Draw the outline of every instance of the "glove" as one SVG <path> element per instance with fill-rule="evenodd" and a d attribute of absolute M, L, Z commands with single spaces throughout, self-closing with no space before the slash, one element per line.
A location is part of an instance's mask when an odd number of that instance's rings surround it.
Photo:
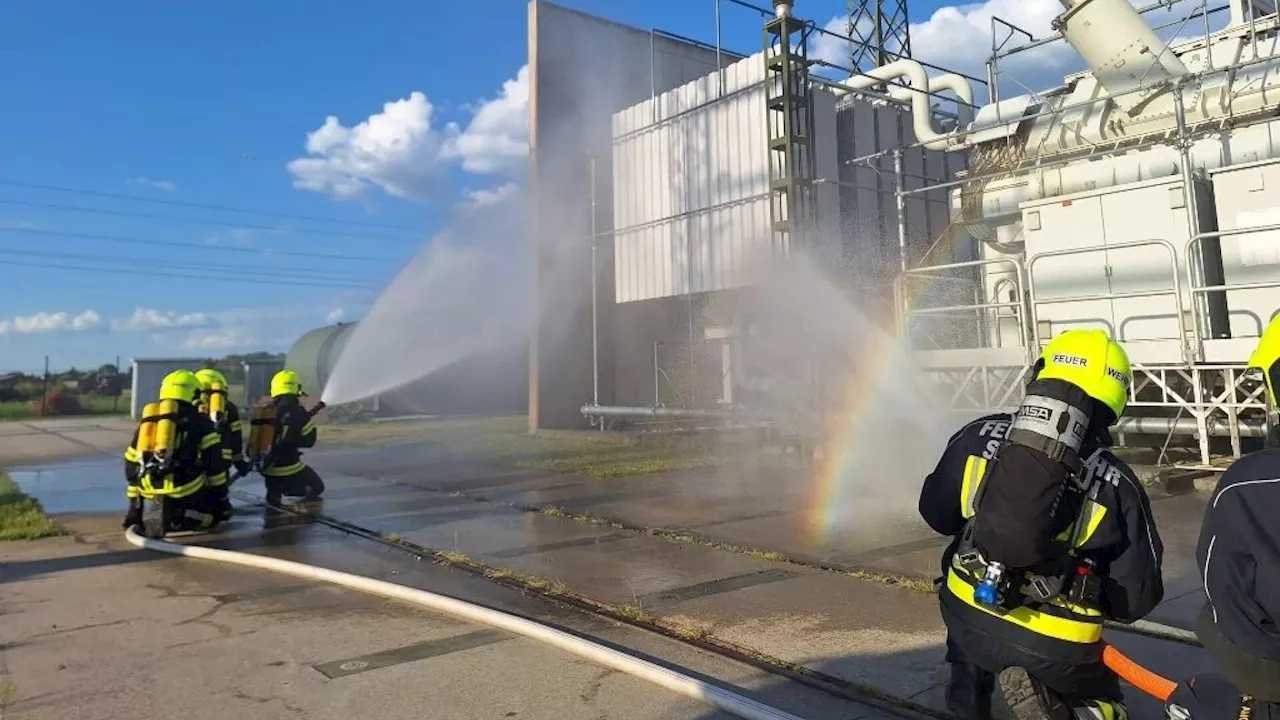
<path fill-rule="evenodd" d="M 240 476 L 245 476 L 249 474 L 251 467 L 249 463 L 243 459 L 238 459 L 233 464 L 235 469 Z"/>

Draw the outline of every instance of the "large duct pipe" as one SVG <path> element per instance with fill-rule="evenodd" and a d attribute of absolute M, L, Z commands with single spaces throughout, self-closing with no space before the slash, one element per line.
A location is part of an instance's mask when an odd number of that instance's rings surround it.
<path fill-rule="evenodd" d="M 1168 82 L 1189 75 L 1188 70 L 1175 53 L 1164 52 L 1165 46 L 1128 0 L 1059 0 L 1067 11 L 1054 21 L 1054 26 L 1083 58 L 1097 80 L 1120 108 L 1132 114 L 1151 97 L 1164 91 Z"/>
<path fill-rule="evenodd" d="M 973 104 L 973 90 L 967 79 L 954 74 L 945 74 L 931 80 L 921 64 L 913 60 L 903 59 L 870 70 L 864 74 L 851 77 L 842 84 L 854 90 L 865 90 L 894 80 L 905 79 L 910 87 L 894 87 L 890 94 L 894 99 L 910 102 L 913 122 L 913 130 L 917 138 L 926 149 L 938 151 L 948 150 L 962 141 L 952 133 L 940 134 L 933 125 L 933 112 L 930 92 L 941 90 L 953 90 L 963 103 Z M 836 90 L 837 97 L 846 93 Z"/>

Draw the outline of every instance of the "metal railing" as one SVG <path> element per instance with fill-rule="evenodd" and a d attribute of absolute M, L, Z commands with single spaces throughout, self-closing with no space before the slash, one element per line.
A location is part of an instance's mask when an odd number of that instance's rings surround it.
<path fill-rule="evenodd" d="M 1176 319 L 1179 329 L 1178 339 L 1183 348 L 1184 361 L 1186 358 L 1186 327 L 1181 286 L 1181 276 L 1176 247 L 1170 242 L 1161 238 L 1121 243 L 1100 245 L 1041 252 L 1034 255 L 1028 259 L 1027 266 L 1031 327 L 1031 347 L 1038 348 L 1040 343 L 1038 309 L 1039 305 L 1073 303 L 1099 300 L 1110 301 L 1174 295 L 1176 309 Z M 1172 287 L 1167 289 L 1147 290 L 1080 295 L 1048 299 L 1037 298 L 1034 280 L 1034 270 L 1036 263 L 1050 257 L 1057 257 L 1151 246 L 1162 246 L 1168 251 L 1171 264 Z M 1116 338 L 1122 342 L 1124 338 Z"/>
<path fill-rule="evenodd" d="M 1189 263 L 1188 272 L 1189 291 L 1191 295 L 1193 312 L 1195 315 L 1193 325 L 1195 346 L 1198 355 L 1205 339 L 1201 337 L 1199 330 L 1202 321 L 1207 321 L 1207 317 L 1201 317 L 1200 313 L 1207 312 L 1207 308 L 1203 310 L 1195 300 L 1203 294 L 1206 298 L 1211 293 L 1238 291 L 1257 289 L 1271 289 L 1280 288 L 1280 274 L 1272 281 L 1244 283 L 1225 283 L 1218 285 L 1200 285 L 1196 276 Z M 1280 231 L 1280 224 L 1265 225 L 1204 232 L 1196 235 L 1188 240 L 1185 249 L 1187 258 L 1199 257 L 1201 246 L 1205 240 L 1242 236 L 1257 232 L 1271 232 Z M 1260 319 L 1262 326 L 1259 331 L 1259 336 L 1271 318 Z"/>
<path fill-rule="evenodd" d="M 1030 335 L 1028 329 L 1028 308 L 1023 289 L 1026 285 L 1023 267 L 1016 258 L 991 258 L 950 264 L 913 268 L 899 273 L 894 282 L 894 294 L 899 326 L 909 349 L 911 344 L 910 331 L 910 321 L 913 317 L 974 312 L 993 309 L 1013 309 L 1019 340 L 1025 343 Z M 1002 278 L 1002 282 L 1013 282 L 1016 300 L 1005 302 L 983 302 L 979 294 L 972 305 L 953 305 L 910 309 L 905 284 L 908 277 L 920 277 L 928 280 L 937 278 L 940 271 L 951 271 L 969 268 L 979 268 L 994 265 L 1007 265 L 1012 268 L 1013 278 Z"/>

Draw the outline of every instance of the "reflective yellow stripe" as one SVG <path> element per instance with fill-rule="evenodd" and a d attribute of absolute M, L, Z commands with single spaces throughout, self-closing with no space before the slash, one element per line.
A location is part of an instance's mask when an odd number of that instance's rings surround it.
<path fill-rule="evenodd" d="M 140 485 L 138 492 L 142 497 L 150 499 L 156 497 L 168 497 L 179 499 L 192 495 L 204 487 L 206 480 L 205 475 L 200 475 L 184 484 L 179 485 L 175 483 L 172 474 L 166 475 L 158 487 L 148 473 L 141 478 Z"/>
<path fill-rule="evenodd" d="M 980 456 L 969 456 L 966 462 L 963 474 L 961 497 L 961 509 L 963 517 L 967 519 L 973 517 L 975 513 L 974 504 L 987 468 L 987 460 Z"/>
<path fill-rule="evenodd" d="M 237 420 L 230 423 L 228 427 L 233 432 L 240 433 L 243 429 L 243 424 L 241 420 Z"/>
<path fill-rule="evenodd" d="M 1037 634 L 1069 642 L 1088 644 L 1101 641 L 1102 627 L 1100 613 L 1096 622 L 1066 619 L 1021 606 L 1002 614 L 993 612 L 974 601 L 974 587 L 962 579 L 953 568 L 947 574 L 947 588 L 950 593 L 971 607 Z M 1079 609 L 1091 615 L 1095 613 Z"/>
<path fill-rule="evenodd" d="M 138 462 L 140 459 L 140 453 L 134 447 L 130 446 L 125 450 L 124 457 L 125 461 L 130 462 Z"/>
<path fill-rule="evenodd" d="M 266 468 L 262 472 L 263 476 L 276 477 L 283 477 L 296 474 L 305 468 L 305 463 L 301 461 L 292 464 L 283 466 L 274 466 Z"/>
<path fill-rule="evenodd" d="M 1091 499 L 1086 501 L 1075 529 L 1077 530 L 1076 538 L 1073 542 L 1073 547 L 1077 548 L 1081 547 L 1097 532 L 1107 513 L 1107 507 Z"/>
<path fill-rule="evenodd" d="M 222 458 L 229 461 L 234 459 L 234 453 L 231 449 L 227 448 L 223 448 L 222 453 Z"/>
<path fill-rule="evenodd" d="M 216 432 L 212 432 L 205 435 L 200 442 L 200 450 L 206 450 L 220 443 L 221 441 L 220 435 Z"/>
<path fill-rule="evenodd" d="M 315 427 L 312 421 L 308 420 L 302 427 L 301 432 L 304 436 L 309 434 L 315 431 Z"/>
<path fill-rule="evenodd" d="M 138 487 L 131 484 L 126 486 L 126 497 L 131 499 L 136 498 L 140 496 L 140 491 Z"/>
<path fill-rule="evenodd" d="M 228 479 L 227 472 L 209 476 L 208 479 L 210 485 L 214 487 L 220 487 L 226 484 Z"/>

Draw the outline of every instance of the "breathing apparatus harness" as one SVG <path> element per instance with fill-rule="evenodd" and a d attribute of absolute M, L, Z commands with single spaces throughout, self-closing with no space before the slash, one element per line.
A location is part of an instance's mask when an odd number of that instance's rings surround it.
<path fill-rule="evenodd" d="M 1074 605 L 1096 610 L 1100 605 L 1102 583 L 1091 560 L 1076 557 L 1077 542 L 1082 542 L 1083 512 L 1089 500 L 1096 501 L 1103 482 L 1092 478 L 1081 452 L 1089 432 L 1094 401 L 1075 385 L 1059 380 L 1032 380 L 1003 442 L 989 463 L 973 501 L 974 515 L 967 521 L 956 550 L 955 563 L 978 582 L 973 600 L 991 612 L 1002 613 L 1030 603 L 1047 604 L 1060 598 Z M 1075 517 L 1064 537 L 1059 531 L 1064 508 Z M 988 505 L 986 513 L 975 511 L 985 499 Z M 1088 460 L 1103 451 L 1099 447 Z"/>

